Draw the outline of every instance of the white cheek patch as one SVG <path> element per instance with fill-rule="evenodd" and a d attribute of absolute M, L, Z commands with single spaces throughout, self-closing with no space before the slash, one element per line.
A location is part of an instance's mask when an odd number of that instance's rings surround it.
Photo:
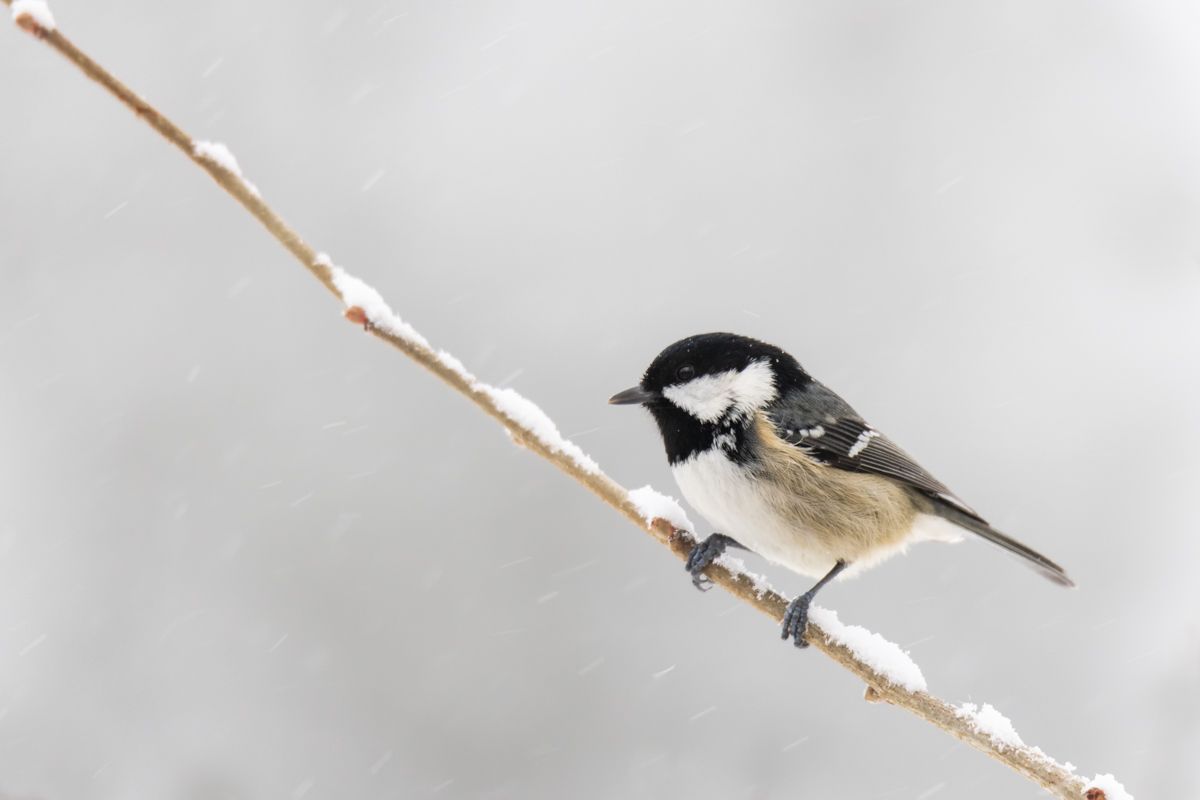
<path fill-rule="evenodd" d="M 777 395 L 774 379 L 774 374 L 768 361 L 756 361 L 738 374 L 734 385 L 736 397 L 735 404 L 739 410 L 747 414 L 760 410 L 776 399 Z"/>
<path fill-rule="evenodd" d="M 714 423 L 732 410 L 741 415 L 748 415 L 766 406 L 777 397 L 772 370 L 767 361 L 758 361 L 740 371 L 734 370 L 699 377 L 685 383 L 670 386 L 663 390 L 663 395 L 674 404 L 703 422 Z"/>
<path fill-rule="evenodd" d="M 698 419 L 705 422 L 714 422 L 721 417 L 733 402 L 732 385 L 736 375 L 736 370 L 702 376 L 683 383 L 666 387 L 662 394 L 671 402 Z"/>

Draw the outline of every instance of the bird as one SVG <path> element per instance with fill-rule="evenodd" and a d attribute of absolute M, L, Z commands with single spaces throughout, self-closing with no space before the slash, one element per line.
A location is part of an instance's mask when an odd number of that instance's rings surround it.
<path fill-rule="evenodd" d="M 719 530 L 693 546 L 685 566 L 695 586 L 704 591 L 712 586 L 704 571 L 730 547 L 740 547 L 817 582 L 789 603 L 783 621 L 781 637 L 805 648 L 809 606 L 819 590 L 835 578 L 859 573 L 921 541 L 957 541 L 971 533 L 1014 555 L 1060 586 L 1075 586 L 1062 566 L 995 528 L 877 429 L 871 426 L 840 396 L 810 375 L 792 355 L 777 347 L 747 336 L 718 332 L 690 336 L 668 346 L 650 363 L 638 385 L 610 397 L 610 404 L 644 406 L 657 422 L 672 473 L 686 500 Z"/>

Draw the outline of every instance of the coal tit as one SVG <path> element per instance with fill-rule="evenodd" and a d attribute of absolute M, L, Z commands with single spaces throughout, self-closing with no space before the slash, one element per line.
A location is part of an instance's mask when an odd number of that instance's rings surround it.
<path fill-rule="evenodd" d="M 686 565 L 697 588 L 709 587 L 703 571 L 729 546 L 740 547 L 819 581 L 789 605 L 781 634 L 803 648 L 809 606 L 818 589 L 839 575 L 861 571 L 921 540 L 958 541 L 964 529 L 1016 555 L 1057 584 L 1074 586 L 1060 565 L 995 529 L 886 437 L 863 420 L 848 403 L 812 377 L 786 351 L 754 339 L 722 332 L 688 337 L 667 347 L 654 359 L 638 386 L 611 397 L 610 404 L 641 404 L 651 412 L 661 432 L 669 463 L 685 499 L 720 530 L 695 546 Z"/>

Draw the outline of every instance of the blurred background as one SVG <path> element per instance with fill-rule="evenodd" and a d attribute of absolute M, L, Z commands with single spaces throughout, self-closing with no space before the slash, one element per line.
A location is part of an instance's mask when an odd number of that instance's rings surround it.
<path fill-rule="evenodd" d="M 377 287 L 404 317 L 486 380 L 527 393 L 620 482 L 677 494 L 649 415 L 605 405 L 665 344 L 690 333 L 725 329 L 781 344 L 990 519 L 1065 564 L 1081 587 L 1066 593 L 982 544 L 927 545 L 822 595 L 821 603 L 909 648 L 939 696 L 997 705 L 1027 740 L 1089 775 L 1112 771 L 1140 798 L 1200 793 L 1200 666 L 1198 348 L 1200 337 L 1200 6 L 1166 2 L 823 2 L 734 4 L 677 0 L 433 2 L 53 2 L 60 28 L 196 136 L 227 143 L 267 199 L 317 247 Z M 0 34 L 0 609 L 0 795 L 16 798 L 781 798 L 1040 798 L 1041 790 L 907 714 L 862 702 L 862 686 L 822 656 L 780 644 L 775 627 L 722 592 L 696 593 L 676 560 L 409 362 L 342 321 L 338 305 L 204 175 L 55 54 L 8 26 Z M 793 592 L 809 582 L 767 567 L 774 584 Z"/>

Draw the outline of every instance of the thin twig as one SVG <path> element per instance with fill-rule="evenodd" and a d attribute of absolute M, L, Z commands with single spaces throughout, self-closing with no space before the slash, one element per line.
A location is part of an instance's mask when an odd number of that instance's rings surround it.
<path fill-rule="evenodd" d="M 346 302 L 336 282 L 336 269 L 264 202 L 255 189 L 220 161 L 197 153 L 197 143 L 178 126 L 88 56 L 56 29 L 44 28 L 25 15 L 16 22 L 76 65 L 85 75 L 102 86 L 206 172 L 253 215 L 327 290 Z M 887 677 L 863 662 L 852 650 L 836 642 L 814 622 L 810 622 L 807 637 L 811 644 L 867 684 L 867 700 L 889 703 L 908 711 L 983 752 L 1064 800 L 1080 800 L 1087 789 L 1087 783 L 1035 749 L 1003 744 L 977 729 L 951 705 L 928 693 L 910 691 L 892 684 Z M 384 327 L 365 324 L 367 331 L 398 349 L 443 380 L 506 429 L 513 439 L 545 458 L 670 549 L 679 558 L 686 559 L 694 543 L 690 534 L 659 518 L 648 523 L 625 489 L 599 470 L 589 470 L 567 454 L 549 447 L 534 430 L 506 415 L 488 388 L 416 337 L 400 335 Z M 773 591 L 764 591 L 750 578 L 715 564 L 706 572 L 713 582 L 778 622 L 782 619 L 788 600 Z M 354 321 L 370 323 L 363 311 L 355 306 L 346 313 Z M 14 0 L 0 0 L 10 7 Z"/>

